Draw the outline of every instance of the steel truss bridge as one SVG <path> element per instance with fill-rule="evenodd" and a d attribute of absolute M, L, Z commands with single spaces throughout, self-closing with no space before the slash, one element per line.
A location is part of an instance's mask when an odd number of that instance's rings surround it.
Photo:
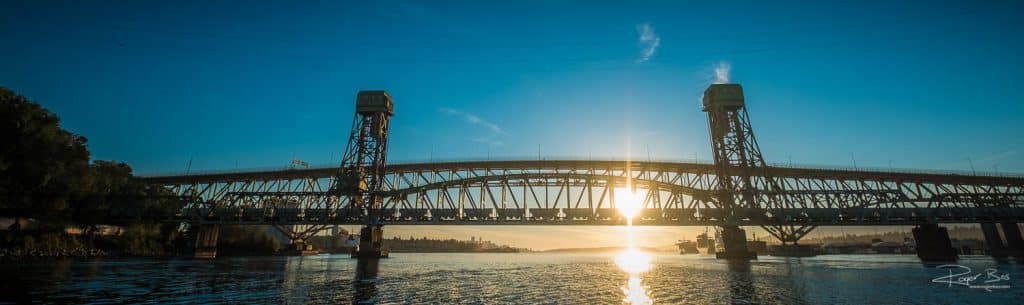
<path fill-rule="evenodd" d="M 642 196 L 642 209 L 633 220 L 634 225 L 703 226 L 725 226 L 728 220 L 741 226 L 793 226 L 811 229 L 816 226 L 911 225 L 926 223 L 1015 223 L 1024 221 L 1024 177 L 1003 177 L 948 174 L 780 167 L 767 167 L 757 172 L 774 178 L 776 187 L 758 186 L 745 193 L 759 203 L 777 202 L 781 204 L 733 207 L 731 220 L 728 208 L 719 203 L 719 168 L 712 164 L 675 162 L 537 160 L 533 161 L 482 161 L 388 164 L 385 171 L 381 203 L 376 221 L 388 225 L 623 225 L 627 222 L 616 209 L 615 188 L 625 188 L 629 179 Z M 325 168 L 213 173 L 146 177 L 146 181 L 166 187 L 185 200 L 183 208 L 165 221 L 216 224 L 310 225 L 364 224 L 366 211 L 350 204 L 347 196 L 334 196 L 328 191 L 339 169 Z M 743 167 L 730 167 L 730 179 L 752 174 Z"/>
<path fill-rule="evenodd" d="M 378 258 L 386 255 L 382 247 L 383 225 L 622 225 L 631 220 L 634 225 L 713 226 L 721 228 L 724 250 L 716 253 L 718 258 L 735 259 L 757 258 L 747 248 L 743 226 L 760 226 L 785 244 L 796 246 L 797 241 L 819 225 L 913 225 L 921 259 L 947 259 L 956 257 L 946 231 L 938 223 L 981 223 L 991 247 L 1002 247 L 995 224 L 1001 224 L 1012 248 L 1024 257 L 1024 242 L 1016 224 L 1024 220 L 1024 177 L 1011 177 L 778 167 L 768 165 L 763 158 L 747 112 L 743 90 L 739 84 L 711 84 L 703 95 L 703 110 L 707 115 L 714 163 L 561 160 L 448 162 L 393 164 L 386 161 L 390 119 L 394 112 L 392 97 L 384 91 L 362 91 L 357 94 L 356 113 L 340 167 L 147 177 L 149 183 L 165 186 L 184 202 L 180 210 L 162 220 L 198 224 L 197 256 L 214 256 L 219 224 L 270 224 L 292 237 L 298 250 L 308 236 L 331 225 L 361 225 L 358 258 Z M 616 192 L 629 196 L 630 205 L 640 200 L 639 214 L 628 220 L 616 208 Z M 123 210 L 126 219 L 140 214 Z"/>

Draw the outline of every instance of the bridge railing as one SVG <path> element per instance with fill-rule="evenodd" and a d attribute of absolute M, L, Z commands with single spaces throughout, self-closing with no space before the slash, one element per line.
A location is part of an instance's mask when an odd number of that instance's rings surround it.
<path fill-rule="evenodd" d="M 564 161 L 568 160 L 577 161 L 607 161 L 611 162 L 622 161 L 626 161 L 626 158 L 605 157 L 599 158 L 587 158 L 564 156 L 557 157 L 543 156 L 539 160 L 536 156 L 519 158 L 513 157 L 467 157 L 444 159 L 406 159 L 387 162 L 391 164 L 457 163 L 464 162 L 486 162 L 491 161 L 496 162 L 519 161 Z M 142 178 L 155 177 L 167 177 L 197 175 L 229 174 L 273 171 L 296 170 L 317 170 L 338 168 L 339 164 L 335 163 L 322 163 L 309 166 L 308 168 L 298 168 L 290 166 L 278 166 L 241 168 L 231 169 L 206 169 L 182 171 L 173 171 L 146 173 L 135 175 Z M 690 159 L 652 159 L 648 160 L 632 159 L 635 162 L 654 162 L 677 163 L 712 164 L 714 163 L 708 160 Z"/>
<path fill-rule="evenodd" d="M 901 173 L 920 174 L 975 176 L 1024 178 L 1024 173 L 1018 173 L 986 171 L 928 169 L 917 169 L 890 167 L 860 166 L 844 166 L 812 164 L 769 162 L 769 166 L 781 168 L 804 169 L 815 169 L 857 172 Z M 625 158 L 604 157 L 600 158 L 558 157 L 544 156 L 540 158 L 534 157 L 519 158 L 505 157 L 477 158 L 473 157 L 445 159 L 407 159 L 389 162 L 389 164 L 451 163 L 470 162 L 477 162 L 530 161 L 603 161 L 616 162 L 626 161 Z M 153 177 L 168 177 L 198 175 L 229 174 L 274 171 L 297 170 L 321 170 L 337 168 L 339 164 L 327 163 L 314 165 L 307 168 L 299 168 L 288 166 L 241 168 L 221 170 L 196 170 L 169 172 L 159 172 L 136 175 L 144 178 Z M 714 161 L 694 159 L 644 159 L 632 158 L 634 162 L 687 163 L 698 164 L 713 164 Z"/>
<path fill-rule="evenodd" d="M 861 207 L 857 208 L 802 208 L 765 210 L 759 209 L 742 209 L 738 211 L 740 225 L 822 225 L 826 226 L 873 225 L 913 225 L 925 222 L 952 223 L 985 223 L 1020 222 L 1024 217 L 1024 208 L 986 207 L 954 208 L 880 208 Z M 392 209 L 378 211 L 378 219 L 387 224 L 434 225 L 457 224 L 482 225 L 625 225 L 628 221 L 615 209 L 608 208 L 598 209 L 525 209 L 510 208 L 504 209 Z M 176 214 L 150 215 L 144 218 L 166 222 L 196 222 L 234 224 L 361 224 L 364 217 L 362 210 L 307 208 L 194 208 L 183 210 Z M 643 209 L 633 220 L 633 225 L 724 225 L 727 212 L 719 209 Z M 111 218 L 126 223 L 139 219 L 140 215 L 127 211 L 111 214 Z"/>
<path fill-rule="evenodd" d="M 306 170 L 307 168 L 295 168 L 287 166 L 278 166 L 276 167 L 256 167 L 229 169 L 225 170 L 217 169 L 209 169 L 180 171 L 171 171 L 137 174 L 136 176 L 141 178 L 164 177 L 172 177 L 198 175 L 234 174 L 258 172 L 293 170 Z M 308 168 L 308 169 L 320 169 L 337 168 L 339 165 L 325 165 L 327 164 Z"/>
<path fill-rule="evenodd" d="M 862 166 L 855 167 L 851 166 L 822 165 L 818 164 L 803 164 L 783 163 L 769 162 L 768 165 L 772 167 L 798 169 L 847 171 L 852 172 L 869 172 L 892 173 L 926 174 L 943 175 L 977 176 L 992 177 L 1001 177 L 1020 178 L 1024 177 L 1024 173 L 1019 173 L 986 171 L 956 170 L 948 169 L 919 169 L 892 167 Z"/>

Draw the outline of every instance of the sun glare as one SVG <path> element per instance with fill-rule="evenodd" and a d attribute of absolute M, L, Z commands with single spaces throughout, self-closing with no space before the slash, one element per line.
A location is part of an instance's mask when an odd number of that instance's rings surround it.
<path fill-rule="evenodd" d="M 619 212 L 631 220 L 641 210 L 643 198 L 640 193 L 629 188 L 617 188 L 614 190 L 615 200 L 615 205 Z"/>
<path fill-rule="evenodd" d="M 628 278 L 627 286 L 622 288 L 625 295 L 623 301 L 625 304 L 636 305 L 646 305 L 653 304 L 653 299 L 647 294 L 647 287 L 644 286 L 641 280 L 638 276 L 631 276 Z"/>
<path fill-rule="evenodd" d="M 651 266 L 651 256 L 648 254 L 633 248 L 629 248 L 616 256 L 615 261 L 616 265 L 622 270 L 630 274 L 638 274 L 643 273 L 649 270 Z"/>
<path fill-rule="evenodd" d="M 628 274 L 628 281 L 622 289 L 625 296 L 624 303 L 635 305 L 645 305 L 654 304 L 647 292 L 647 288 L 643 284 L 640 275 L 650 270 L 652 263 L 652 257 L 648 254 L 638 250 L 633 237 L 632 219 L 641 211 L 644 196 L 634 190 L 627 181 L 627 188 L 616 188 L 613 193 L 615 197 L 614 206 L 627 218 L 626 237 L 627 249 L 615 257 L 615 264 Z"/>
<path fill-rule="evenodd" d="M 628 274 L 628 279 L 626 285 L 621 288 L 624 294 L 624 303 L 634 305 L 642 305 L 653 304 L 653 300 L 647 292 L 647 288 L 643 284 L 640 275 L 650 270 L 652 259 L 650 255 L 631 247 L 616 256 L 615 261 L 617 266 Z"/>

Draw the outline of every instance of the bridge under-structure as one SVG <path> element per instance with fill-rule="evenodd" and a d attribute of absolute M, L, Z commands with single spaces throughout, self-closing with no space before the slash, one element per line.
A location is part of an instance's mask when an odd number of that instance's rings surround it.
<path fill-rule="evenodd" d="M 377 121 L 387 118 L 377 113 L 357 113 L 344 165 L 335 167 L 195 173 L 144 177 L 144 181 L 167 187 L 184 201 L 177 214 L 163 216 L 163 221 L 192 223 L 201 227 L 196 256 L 214 256 L 207 249 L 216 245 L 216 227 L 223 224 L 274 225 L 300 242 L 330 225 L 363 225 L 360 247 L 369 247 L 379 256 L 382 225 L 625 225 L 627 220 L 616 209 L 615 189 L 634 188 L 640 195 L 642 208 L 632 221 L 635 226 L 714 226 L 722 228 L 724 247 L 719 258 L 748 259 L 755 256 L 746 249 L 744 226 L 761 226 L 785 245 L 792 245 L 817 226 L 913 225 L 920 258 L 927 260 L 950 260 L 956 257 L 947 233 L 937 224 L 956 223 L 980 223 L 993 254 L 1022 256 L 1024 246 L 1017 224 L 1024 219 L 1024 177 L 974 175 L 965 173 L 789 167 L 767 165 L 761 156 L 746 113 L 741 89 L 737 84 L 712 85 L 705 94 L 704 106 L 708 115 L 715 161 L 711 163 L 641 161 L 637 160 L 529 160 L 467 161 L 385 164 L 387 123 L 365 123 L 361 114 L 376 115 Z M 382 144 L 367 148 L 366 139 Z M 390 117 L 390 95 L 386 115 Z"/>
<path fill-rule="evenodd" d="M 642 208 L 633 221 L 634 225 L 673 226 L 725 226 L 727 216 L 714 199 L 717 176 L 713 164 L 674 162 L 546 160 L 526 161 L 473 161 L 393 164 L 386 167 L 383 201 L 377 220 L 386 225 L 626 225 L 626 219 L 616 211 L 613 188 L 623 188 L 630 179 L 643 195 Z M 756 196 L 789 196 L 793 206 L 738 210 L 740 226 L 849 226 L 916 225 L 931 223 L 1016 223 L 1024 220 L 1024 178 L 836 169 L 770 167 L 766 169 L 788 188 L 782 193 L 761 192 Z M 364 212 L 351 206 L 347 200 L 326 195 L 337 168 L 268 170 L 146 177 L 146 181 L 164 186 L 187 199 L 185 207 L 165 221 L 185 221 L 206 224 L 322 225 L 358 225 L 364 222 Z"/>

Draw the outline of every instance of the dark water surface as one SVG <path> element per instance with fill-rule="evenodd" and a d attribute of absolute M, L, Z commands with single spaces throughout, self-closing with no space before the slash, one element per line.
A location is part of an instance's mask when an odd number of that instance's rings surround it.
<path fill-rule="evenodd" d="M 922 265 L 914 256 L 843 255 L 796 258 L 765 257 L 747 264 L 732 264 L 704 255 L 655 254 L 648 271 L 634 275 L 632 285 L 628 274 L 615 262 L 616 254 L 550 254 L 534 253 L 512 254 L 430 254 L 394 253 L 393 258 L 381 260 L 377 279 L 355 280 L 356 261 L 344 255 L 323 255 L 308 257 L 270 257 L 224 258 L 209 261 L 181 259 L 105 259 L 0 263 L 2 280 L 0 302 L 81 303 L 107 304 L 114 303 L 190 304 L 229 303 L 255 304 L 270 303 L 304 304 L 612 304 L 652 302 L 656 304 L 1024 304 L 1024 269 L 1019 263 L 1001 262 L 982 256 L 962 258 L 959 263 L 980 274 L 990 267 L 1011 277 L 999 283 L 1011 287 L 991 291 L 931 282 L 934 278 L 949 274 L 947 270 Z M 978 284 L 986 278 L 982 276 L 974 283 Z"/>

